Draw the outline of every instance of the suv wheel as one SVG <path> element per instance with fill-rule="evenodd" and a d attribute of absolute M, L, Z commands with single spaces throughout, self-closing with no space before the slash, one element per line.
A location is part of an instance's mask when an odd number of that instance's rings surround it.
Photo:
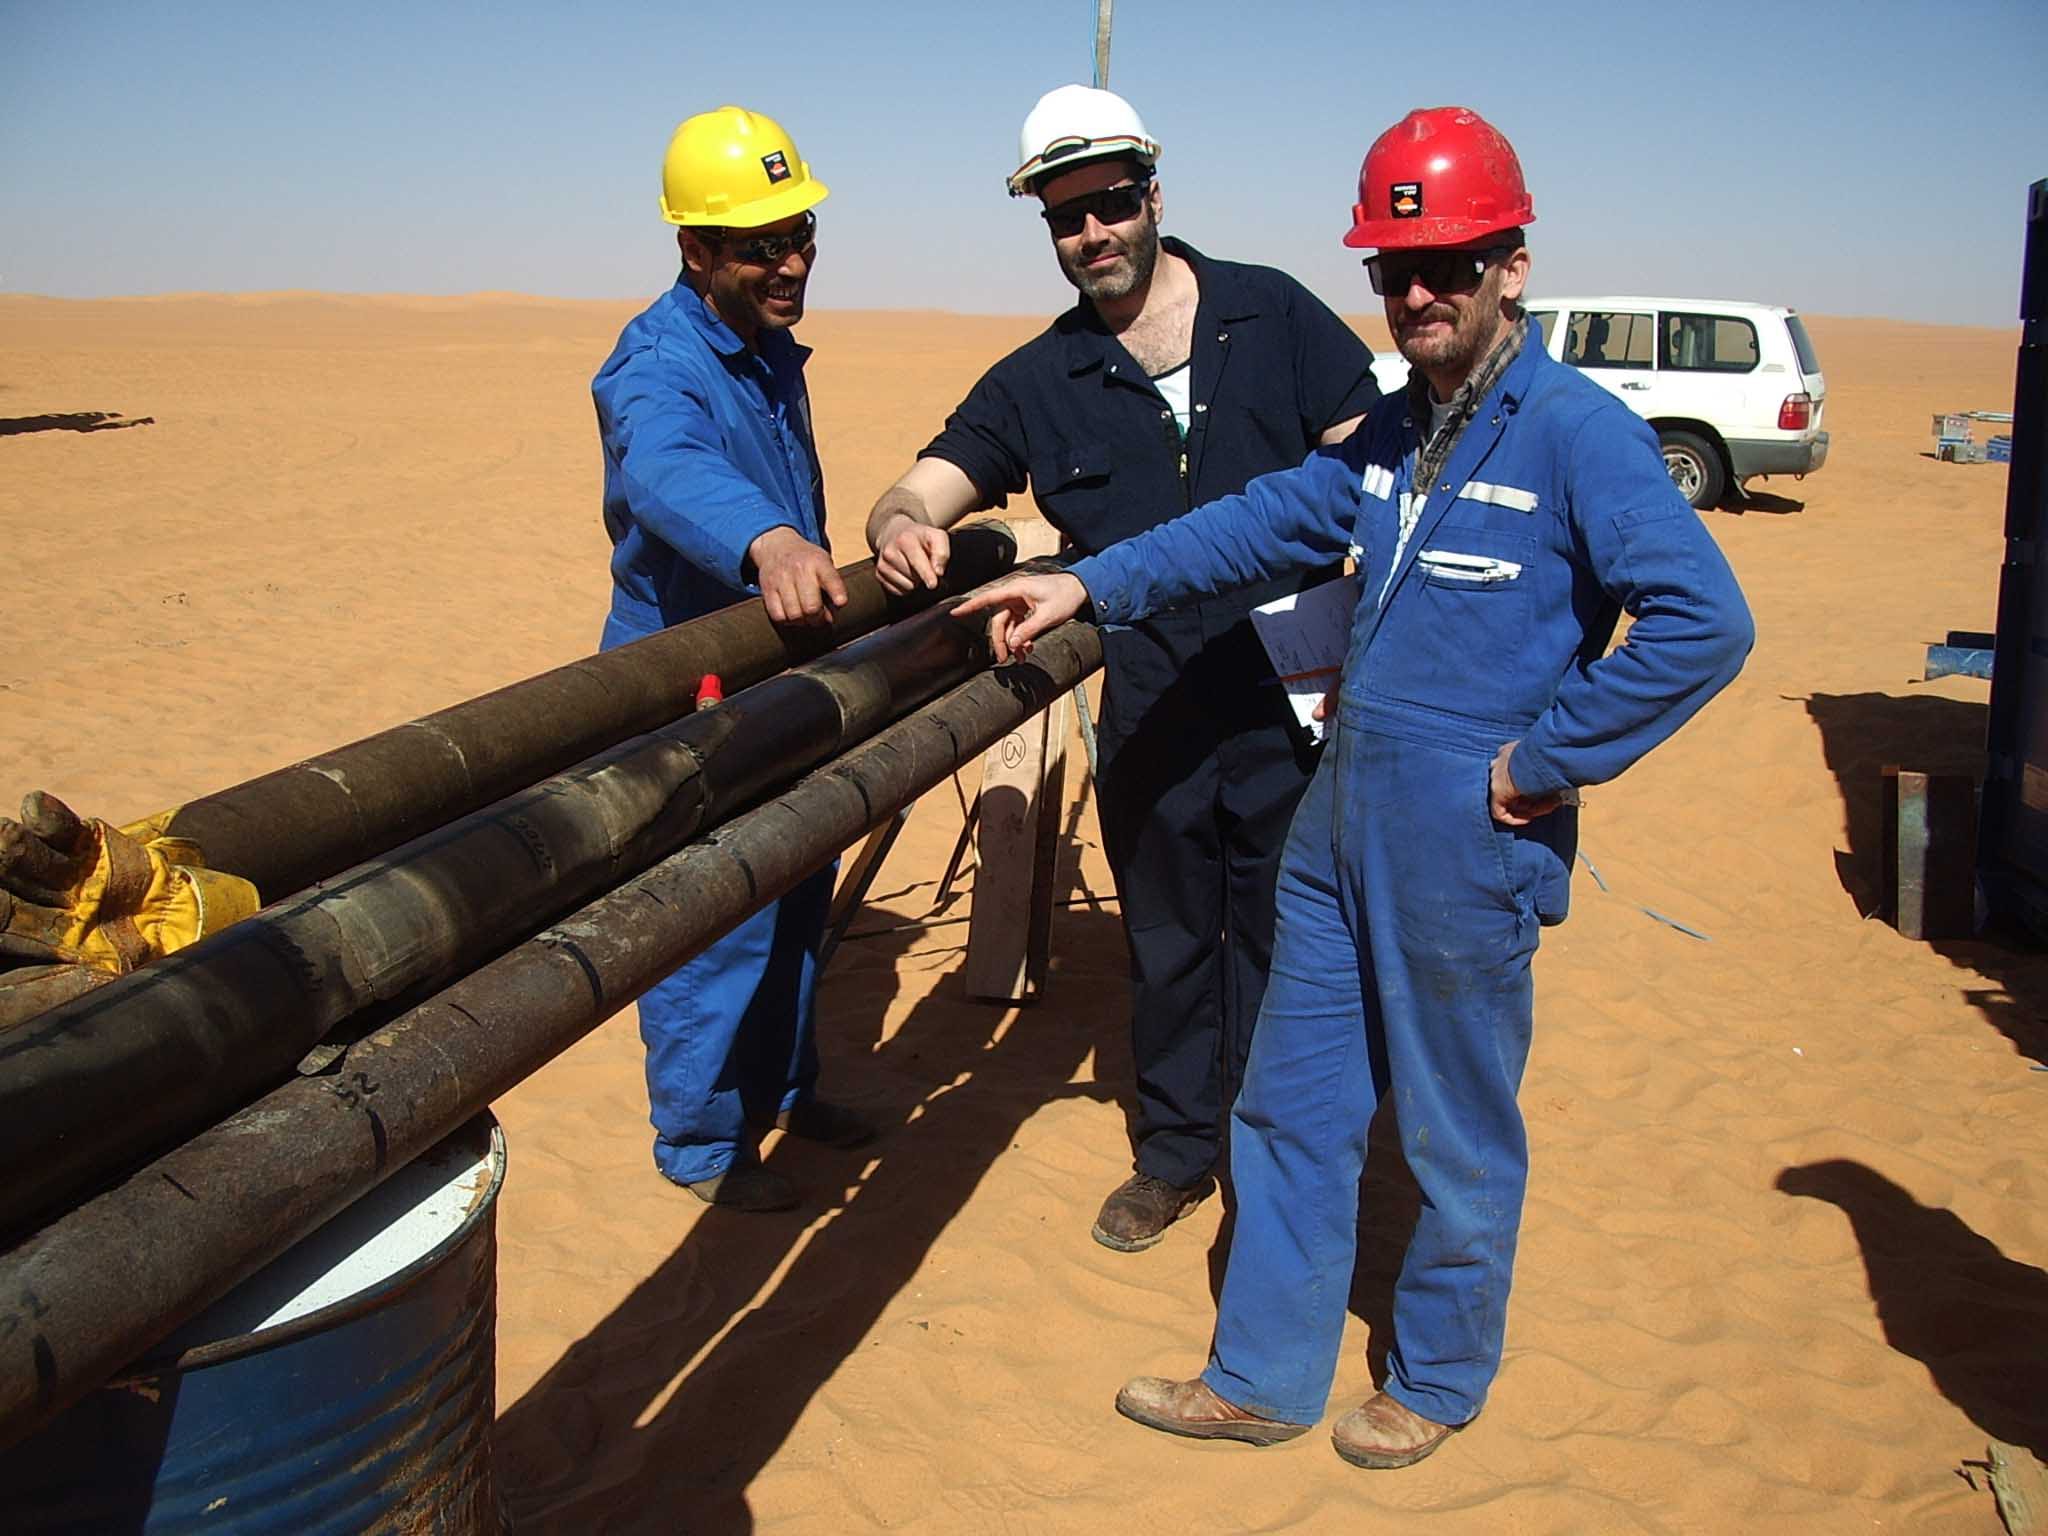
<path fill-rule="evenodd" d="M 1718 453 L 1712 445 L 1693 432 L 1665 428 L 1658 433 L 1664 462 L 1674 484 L 1692 507 L 1703 510 L 1718 506 L 1726 487 L 1725 473 Z"/>

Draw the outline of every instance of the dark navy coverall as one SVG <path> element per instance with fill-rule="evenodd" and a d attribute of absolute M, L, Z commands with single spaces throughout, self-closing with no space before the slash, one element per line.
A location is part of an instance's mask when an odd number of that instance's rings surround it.
<path fill-rule="evenodd" d="M 784 525 L 825 546 L 823 487 L 802 371 L 809 352 L 784 331 L 763 331 L 754 352 L 681 280 L 628 325 L 592 383 L 605 459 L 604 520 L 613 542 L 613 601 L 601 642 L 604 650 L 758 595 L 745 570 L 747 548 L 760 534 Z M 835 870 L 827 867 L 732 931 L 645 994 L 638 1003 L 658 1167 L 678 1183 L 700 1182 L 728 1169 L 749 1123 L 762 1126 L 810 1092 L 818 1070 L 813 1036 L 815 971 Z"/>
<path fill-rule="evenodd" d="M 1428 1420 L 1459 1425 L 1477 1414 L 1498 1366 L 1528 1164 L 1517 1095 L 1531 1038 L 1530 966 L 1540 926 L 1564 919 L 1579 813 L 1567 807 L 1512 829 L 1489 814 L 1490 759 L 1511 740 L 1515 785 L 1530 796 L 1610 780 L 1672 733 L 1735 675 L 1754 638 L 1749 613 L 1720 550 L 1669 480 L 1651 429 L 1575 370 L 1547 358 L 1533 324 L 1529 341 L 1473 416 L 1436 485 L 1410 487 L 1425 414 L 1408 398 L 1386 401 L 1344 445 L 1073 568 L 1105 623 L 1333 558 L 1356 542 L 1361 582 L 1333 734 L 1294 821 L 1280 871 L 1274 968 L 1233 1119 L 1231 1157 L 1239 1206 L 1206 1382 L 1223 1398 L 1265 1416 L 1304 1424 L 1321 1417 L 1335 1370 L 1354 1260 L 1357 1199 L 1371 1115 L 1389 1095 L 1424 1205 L 1397 1284 L 1385 1390 Z M 1412 488 L 1427 497 L 1410 537 L 1398 540 L 1399 498 Z M 1635 616 L 1624 645 L 1606 652 L 1619 611 Z"/>
<path fill-rule="evenodd" d="M 1241 1072 L 1271 953 L 1274 884 L 1284 833 L 1314 765 L 1247 615 L 1251 607 L 1336 574 L 1326 560 L 1105 635 L 1105 694 L 1099 734 L 1099 815 L 1132 959 L 1138 1170 L 1185 1187 L 1199 1182 L 1215 1162 L 1224 1114 Z M 956 464 L 991 506 L 1029 487 L 1045 517 L 1083 552 L 1097 551 L 1209 500 L 1241 491 L 1254 476 L 1301 463 L 1328 427 L 1364 412 L 1377 396 L 1364 343 L 1298 282 L 1272 269 L 1211 260 L 1171 237 L 1163 246 L 1192 264 L 1200 293 L 1193 335 L 1191 425 L 1184 445 L 1167 401 L 1084 301 L 986 373 L 922 454 Z"/>

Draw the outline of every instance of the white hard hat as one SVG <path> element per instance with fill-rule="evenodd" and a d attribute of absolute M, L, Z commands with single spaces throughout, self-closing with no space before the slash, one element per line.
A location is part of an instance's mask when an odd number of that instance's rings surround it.
<path fill-rule="evenodd" d="M 1148 133 L 1133 106 L 1111 91 L 1074 84 L 1056 88 L 1042 96 L 1024 121 L 1020 137 L 1020 166 L 1007 180 L 1011 196 L 1027 195 L 1035 178 L 1055 168 L 1061 170 L 1092 160 L 1120 156 L 1135 158 L 1149 170 L 1161 152 L 1160 145 Z"/>

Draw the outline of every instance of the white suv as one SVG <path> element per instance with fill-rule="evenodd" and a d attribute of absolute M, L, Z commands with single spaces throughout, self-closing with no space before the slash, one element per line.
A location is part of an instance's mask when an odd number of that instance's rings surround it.
<path fill-rule="evenodd" d="M 1655 428 L 1673 481 L 1696 509 L 1717 506 L 1730 484 L 1777 474 L 1803 476 L 1823 467 L 1830 443 L 1822 425 L 1826 382 L 1800 316 L 1788 308 L 1746 302 L 1626 296 L 1529 300 L 1524 307 L 1541 326 L 1549 355 L 1584 371 Z M 1381 387 L 1392 391 L 1405 384 L 1406 364 L 1390 356 L 1374 364 Z"/>

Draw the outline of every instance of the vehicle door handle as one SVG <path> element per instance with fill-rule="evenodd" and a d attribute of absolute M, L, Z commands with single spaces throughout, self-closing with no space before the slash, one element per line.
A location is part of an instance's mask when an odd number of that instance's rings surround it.
<path fill-rule="evenodd" d="M 1618 387 L 1627 390 L 1640 391 L 1647 390 L 1650 386 L 1645 383 L 1637 381 L 1622 381 Z"/>

